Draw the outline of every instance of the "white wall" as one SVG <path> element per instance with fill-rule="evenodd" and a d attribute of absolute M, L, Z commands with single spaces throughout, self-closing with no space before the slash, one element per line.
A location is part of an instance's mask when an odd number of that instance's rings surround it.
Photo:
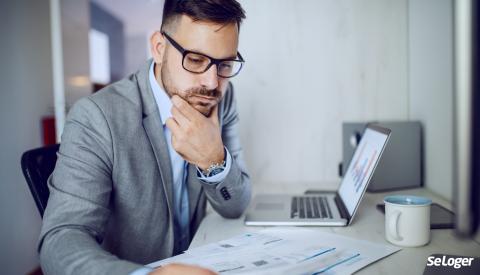
<path fill-rule="evenodd" d="M 424 124 L 425 158 L 425 183 L 429 189 L 450 200 L 452 196 L 452 191 L 453 131 L 453 12 L 453 0 L 409 0 L 409 78 L 410 118 L 419 120 Z"/>
<path fill-rule="evenodd" d="M 53 115 L 52 74 L 51 65 L 49 6 L 47 0 L 2 0 L 0 4 L 1 37 L 0 42 L 0 58 L 1 62 L 0 73 L 0 211 L 0 269 L 2 274 L 24 274 L 35 268 L 38 264 L 36 246 L 40 228 L 41 219 L 28 188 L 21 171 L 20 162 L 21 154 L 26 150 L 40 146 L 42 142 L 40 124 L 41 117 L 45 115 Z"/>
<path fill-rule="evenodd" d="M 409 101 L 407 80 L 408 52 L 407 27 L 407 0 L 341 0 L 305 0 L 301 1 L 283 0 L 241 1 L 248 16 L 242 27 L 239 50 L 246 59 L 246 65 L 240 75 L 232 80 L 236 89 L 241 122 L 241 137 L 248 166 L 255 184 L 266 182 L 315 182 L 337 180 L 337 165 L 342 160 L 341 125 L 343 121 L 408 119 Z"/>
<path fill-rule="evenodd" d="M 89 44 L 90 16 L 89 0 L 60 0 L 61 14 L 61 23 L 63 54 L 64 82 L 65 84 L 65 103 L 67 111 L 80 98 L 91 94 L 92 90 L 90 78 L 89 51 Z"/>
<path fill-rule="evenodd" d="M 247 18 L 241 30 L 240 51 L 247 60 L 245 68 L 239 76 L 233 79 L 236 88 L 241 120 L 241 136 L 254 185 L 264 182 L 316 182 L 337 180 L 337 165 L 341 158 L 341 122 L 348 121 L 411 119 L 420 121 L 424 124 L 425 160 L 424 174 L 426 187 L 449 200 L 452 195 L 452 107 L 453 85 L 453 9 L 452 0 L 366 0 L 362 1 L 348 0 L 337 1 L 321 0 L 292 1 L 288 0 L 242 0 L 241 4 L 247 12 Z"/>
<path fill-rule="evenodd" d="M 137 72 L 149 57 L 150 59 L 149 42 L 150 32 L 144 31 L 134 34 L 126 34 L 125 49 L 125 56 L 126 60 L 125 69 L 125 75 Z"/>

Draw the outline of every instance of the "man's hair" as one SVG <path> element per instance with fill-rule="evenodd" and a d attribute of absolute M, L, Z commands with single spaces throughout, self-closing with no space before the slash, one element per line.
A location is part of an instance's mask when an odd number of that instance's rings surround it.
<path fill-rule="evenodd" d="M 236 23 L 238 28 L 240 28 L 241 21 L 245 18 L 245 12 L 239 3 L 234 0 L 165 0 L 161 30 L 164 31 L 167 27 L 170 31 L 174 31 L 176 22 L 180 17 L 182 15 L 186 15 L 196 21 L 201 21 L 212 22 L 222 24 Z"/>

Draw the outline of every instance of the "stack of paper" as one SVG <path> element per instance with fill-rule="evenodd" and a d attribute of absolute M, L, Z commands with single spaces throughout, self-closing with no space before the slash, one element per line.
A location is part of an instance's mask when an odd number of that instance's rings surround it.
<path fill-rule="evenodd" d="M 170 263 L 180 263 L 196 265 L 208 268 L 222 274 L 236 274 L 240 273 L 257 274 L 318 274 L 328 272 L 328 274 L 350 274 L 372 263 L 399 250 L 398 248 L 388 245 L 376 244 L 371 242 L 344 237 L 335 234 L 325 233 L 303 228 L 269 228 L 256 233 L 247 233 L 222 241 L 187 250 L 182 254 L 147 265 L 153 268 Z"/>

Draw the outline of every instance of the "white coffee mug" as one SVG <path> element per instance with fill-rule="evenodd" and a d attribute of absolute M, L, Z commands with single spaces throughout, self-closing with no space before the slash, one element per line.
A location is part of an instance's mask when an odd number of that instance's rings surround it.
<path fill-rule="evenodd" d="M 388 196 L 384 198 L 385 208 L 385 236 L 387 240 L 393 244 L 406 247 L 413 247 L 422 246 L 428 243 L 430 239 L 430 206 L 432 202 L 431 199 L 421 197 L 406 195 L 396 195 L 394 196 Z"/>

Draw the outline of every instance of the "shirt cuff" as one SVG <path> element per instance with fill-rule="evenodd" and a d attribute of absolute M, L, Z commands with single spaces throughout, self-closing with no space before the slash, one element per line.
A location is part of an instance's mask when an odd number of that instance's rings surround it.
<path fill-rule="evenodd" d="M 205 176 L 197 165 L 196 169 L 197 167 L 197 177 L 204 182 L 208 184 L 216 184 L 224 180 L 230 171 L 232 159 L 230 154 L 227 148 L 225 147 L 226 156 L 225 165 L 225 169 L 221 172 L 215 175 L 208 177 Z"/>
<path fill-rule="evenodd" d="M 143 267 L 135 270 L 131 273 L 128 275 L 146 275 L 150 273 L 150 272 L 154 270 L 151 268 L 145 267 Z"/>

